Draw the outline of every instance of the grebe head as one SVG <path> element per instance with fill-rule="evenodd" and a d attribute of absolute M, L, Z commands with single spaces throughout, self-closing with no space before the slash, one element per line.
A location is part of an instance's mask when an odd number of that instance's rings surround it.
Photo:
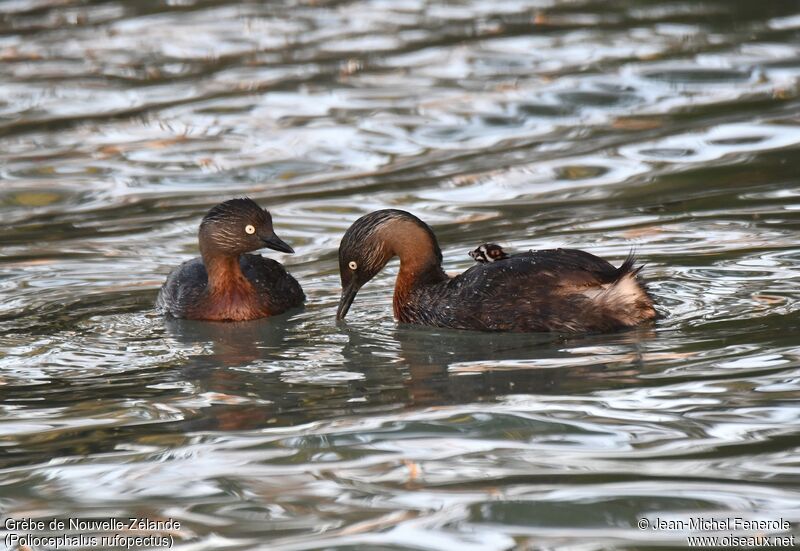
<path fill-rule="evenodd" d="M 477 263 L 488 263 L 508 258 L 509 256 L 500 245 L 493 243 L 486 243 L 471 251 L 468 253 Z"/>
<path fill-rule="evenodd" d="M 341 241 L 339 249 L 339 264 L 342 287 L 342 293 L 336 317 L 338 319 L 344 319 L 359 289 L 378 274 L 392 257 L 401 256 L 401 262 L 417 267 L 441 266 L 442 254 L 435 237 L 429 226 L 410 213 L 401 210 L 385 209 L 370 213 L 356 220 L 346 232 Z"/>
<path fill-rule="evenodd" d="M 293 248 L 280 239 L 274 232 L 270 212 L 261 208 L 250 198 L 239 198 L 226 201 L 213 207 L 204 217 L 201 223 L 199 233 L 200 248 L 203 255 L 236 256 L 266 247 L 285 253 L 294 253 Z"/>

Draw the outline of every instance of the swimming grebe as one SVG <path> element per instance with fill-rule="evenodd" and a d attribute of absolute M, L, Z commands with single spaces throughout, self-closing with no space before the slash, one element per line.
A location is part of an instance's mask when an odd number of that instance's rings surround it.
<path fill-rule="evenodd" d="M 202 258 L 195 258 L 184 263 L 169 274 L 156 299 L 156 309 L 173 317 L 201 320 L 234 321 L 251 320 L 276 315 L 303 303 L 305 296 L 299 284 L 278 262 L 260 255 L 244 254 L 265 247 L 287 253 L 294 253 L 293 249 L 274 234 L 271 214 L 247 197 L 226 201 L 214 207 L 204 217 L 199 228 L 199 244 Z"/>
<path fill-rule="evenodd" d="M 501 262 L 479 263 L 451 279 L 442 269 L 442 254 L 435 236 L 430 227 L 407 211 L 387 209 L 373 212 L 358 219 L 343 236 L 339 250 L 340 273 L 343 290 L 337 313 L 337 320 L 345 317 L 359 289 L 370 280 L 396 255 L 401 259 L 395 287 L 393 305 L 395 318 L 401 322 L 458 329 L 519 332 L 552 331 L 572 333 L 606 331 L 635 326 L 654 319 L 656 315 L 652 300 L 636 277 L 641 268 L 635 268 L 632 255 L 618 269 L 600 258 L 580 250 L 564 249 L 533 251 L 513 255 Z"/>
<path fill-rule="evenodd" d="M 500 245 L 493 243 L 485 243 L 467 254 L 479 263 L 486 263 L 509 258 L 509 256 Z"/>

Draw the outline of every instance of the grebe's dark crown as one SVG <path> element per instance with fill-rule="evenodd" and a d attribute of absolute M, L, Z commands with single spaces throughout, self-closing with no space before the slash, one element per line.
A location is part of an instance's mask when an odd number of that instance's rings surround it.
<path fill-rule="evenodd" d="M 266 209 L 262 209 L 256 202 L 249 198 L 244 197 L 229 200 L 219 204 L 210 209 L 203 219 L 200 225 L 200 243 L 201 251 L 217 251 L 224 254 L 241 254 L 265 247 L 288 253 L 294 253 L 293 249 L 274 234 L 271 215 Z"/>
<path fill-rule="evenodd" d="M 341 262 L 347 255 L 353 253 L 354 249 L 378 245 L 370 242 L 380 228 L 385 228 L 391 232 L 391 224 L 400 221 L 410 221 L 428 234 L 433 245 L 436 258 L 439 263 L 443 261 L 442 253 L 435 235 L 431 228 L 424 222 L 409 212 L 397 209 L 384 209 L 369 213 L 356 220 L 346 232 L 341 241 L 339 250 Z"/>
<path fill-rule="evenodd" d="M 427 259 L 428 266 L 441 272 L 442 253 L 435 235 L 429 226 L 415 216 L 405 211 L 394 209 L 383 209 L 365 215 L 355 221 L 345 233 L 340 243 L 339 252 L 340 273 L 343 292 L 337 312 L 337 319 L 343 319 L 359 289 L 376 275 L 394 255 L 402 254 L 394 247 L 402 247 L 408 250 L 409 241 L 418 247 L 418 257 Z M 427 236 L 429 243 L 424 243 Z M 422 230 L 422 234 L 415 230 Z"/>
<path fill-rule="evenodd" d="M 204 217 L 202 223 L 207 223 L 245 217 L 253 218 L 255 220 L 268 220 L 271 224 L 271 215 L 266 209 L 262 209 L 256 202 L 247 197 L 242 197 L 229 200 L 212 207 Z"/>

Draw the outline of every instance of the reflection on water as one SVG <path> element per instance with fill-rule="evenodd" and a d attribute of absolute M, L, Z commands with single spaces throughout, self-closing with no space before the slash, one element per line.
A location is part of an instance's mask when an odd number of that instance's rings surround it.
<path fill-rule="evenodd" d="M 599 2 L 522 1 L 431 3 L 423 1 L 95 2 L 22 0 L 0 4 L 0 434 L 0 505 L 7 516 L 178 518 L 177 545 L 194 549 L 492 549 L 685 546 L 684 533 L 637 529 L 641 517 L 739 516 L 800 522 L 797 482 L 800 298 L 800 12 L 795 1 Z M 471 266 L 467 251 L 490 239 L 514 249 L 572 247 L 587 249 L 618 263 L 635 247 L 664 318 L 652 329 L 588 336 L 474 334 L 399 326 L 390 317 L 395 263 L 363 289 L 345 324 L 333 320 L 339 294 L 336 251 L 341 234 L 357 216 L 385 207 L 409 209 L 432 225 L 440 238 L 447 271 Z M 246 194 L 271 208 L 278 231 L 298 252 L 280 259 L 306 288 L 307 307 L 270 320 L 228 324 L 161 320 L 150 307 L 168 270 L 197 254 L 196 227 L 205 210 L 222 199 Z"/>

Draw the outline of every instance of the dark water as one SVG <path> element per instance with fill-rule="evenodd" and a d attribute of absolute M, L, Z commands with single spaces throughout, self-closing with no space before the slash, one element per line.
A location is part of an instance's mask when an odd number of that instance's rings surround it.
<path fill-rule="evenodd" d="M 800 527 L 800 6 L 796 1 L 467 1 L 444 3 L 402 0 L 249 3 L 180 0 L 128 2 L 15 0 L 0 3 L 0 503 L 3 518 L 138 517 L 180 520 L 175 549 L 405 549 L 446 550 L 686 548 L 686 531 L 638 530 L 640 518 L 736 517 L 785 520 Z M 335 256 L 340 236 L 357 216 L 385 206 L 410 210 L 431 224 L 439 236 L 449 271 L 469 267 L 468 250 L 489 239 L 517 248 L 580 247 L 618 262 L 635 246 L 665 318 L 652 329 L 565 339 L 544 335 L 487 335 L 402 327 L 392 321 L 390 301 L 396 264 L 363 290 L 343 326 L 333 320 L 339 289 Z M 279 257 L 304 285 L 309 301 L 302 313 L 245 324 L 165 322 L 150 310 L 158 287 L 171 267 L 196 254 L 196 227 L 203 212 L 220 200 L 246 193 L 271 209 L 279 233 L 298 253 Z"/>

